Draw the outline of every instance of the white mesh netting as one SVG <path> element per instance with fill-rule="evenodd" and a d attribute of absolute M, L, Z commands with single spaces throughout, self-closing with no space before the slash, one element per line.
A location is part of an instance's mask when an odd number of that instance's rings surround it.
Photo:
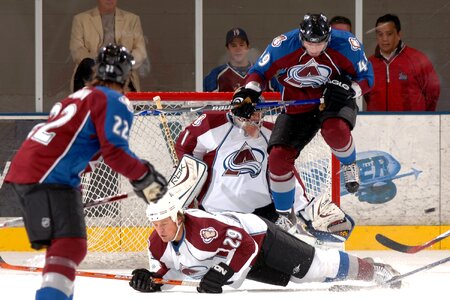
<path fill-rule="evenodd" d="M 92 173 L 84 175 L 82 181 L 84 202 L 93 201 L 100 198 L 126 193 L 132 194 L 128 198 L 109 204 L 96 206 L 86 209 L 86 222 L 88 229 L 88 254 L 81 266 L 93 268 L 98 267 L 103 268 L 107 267 L 116 268 L 124 267 L 131 268 L 146 267 L 148 263 L 147 252 L 147 241 L 151 231 L 150 224 L 145 215 L 146 203 L 134 195 L 127 179 L 111 170 L 102 162 Z M 136 115 L 130 134 L 130 147 L 138 156 L 151 162 L 157 170 L 169 178 L 174 168 L 170 148 L 160 116 L 155 115 L 137 116 L 139 112 L 156 108 L 153 101 L 133 101 Z M 307 188 L 307 192 L 310 197 L 317 195 L 324 187 L 331 185 L 331 152 L 319 134 L 305 149 L 301 155 L 301 161 L 297 160 L 296 166 Z M 184 128 L 199 116 L 199 113 L 185 112 L 173 114 L 166 114 L 167 121 L 173 141 Z M 168 109 L 193 104 L 183 101 L 163 102 L 163 106 Z M 274 122 L 281 108 L 274 108 L 266 113 L 265 119 Z M 227 104 L 230 102 L 214 102 L 207 103 L 218 104 Z"/>

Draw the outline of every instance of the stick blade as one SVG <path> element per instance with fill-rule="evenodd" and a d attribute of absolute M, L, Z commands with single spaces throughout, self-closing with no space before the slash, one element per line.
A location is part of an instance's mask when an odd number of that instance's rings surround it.
<path fill-rule="evenodd" d="M 410 254 L 418 252 L 419 250 L 421 250 L 416 248 L 418 247 L 401 244 L 381 234 L 377 234 L 375 237 L 378 242 L 384 246 L 388 248 L 399 252 L 406 253 L 410 253 Z"/>

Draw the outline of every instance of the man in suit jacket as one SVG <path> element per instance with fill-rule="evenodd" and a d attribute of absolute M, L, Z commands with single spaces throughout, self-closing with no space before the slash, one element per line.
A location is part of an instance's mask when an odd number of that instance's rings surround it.
<path fill-rule="evenodd" d="M 90 64 L 86 58 L 94 58 L 101 47 L 111 43 L 121 44 L 127 48 L 135 58 L 135 64 L 130 78 L 129 91 L 140 91 L 140 85 L 137 70 L 145 61 L 147 57 L 146 49 L 140 17 L 132 13 L 117 8 L 117 0 L 97 0 L 97 7 L 78 14 L 74 16 L 72 26 L 70 42 L 70 50 L 75 65 L 74 76 L 81 62 Z M 79 82 L 81 77 L 83 79 L 90 77 L 79 70 L 77 74 L 79 78 L 75 78 L 75 82 Z M 74 79 L 71 82 L 71 91 L 80 88 L 79 84 L 74 85 Z M 91 68 L 81 65 L 79 69 L 91 70 Z"/>

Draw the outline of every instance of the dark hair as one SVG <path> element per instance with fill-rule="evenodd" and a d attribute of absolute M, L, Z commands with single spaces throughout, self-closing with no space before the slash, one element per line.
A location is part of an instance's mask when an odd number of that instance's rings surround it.
<path fill-rule="evenodd" d="M 350 26 L 351 28 L 352 26 L 352 24 L 350 19 L 346 17 L 342 16 L 334 16 L 329 22 L 330 26 L 334 24 L 345 24 Z"/>
<path fill-rule="evenodd" d="M 401 24 L 399 19 L 397 15 L 391 14 L 387 14 L 378 18 L 375 25 L 376 27 L 381 23 L 393 22 L 398 33 L 399 32 L 401 31 Z"/>
<path fill-rule="evenodd" d="M 92 81 L 92 80 L 94 76 L 94 69 L 95 63 L 94 59 L 90 58 L 84 58 L 80 63 L 77 68 L 74 77 L 74 83 L 73 92 L 75 92 L 84 87 L 88 82 Z"/>

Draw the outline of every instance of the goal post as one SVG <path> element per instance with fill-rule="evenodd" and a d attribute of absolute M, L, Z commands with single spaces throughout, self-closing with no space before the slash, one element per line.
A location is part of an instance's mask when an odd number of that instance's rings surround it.
<path fill-rule="evenodd" d="M 117 202 L 86 209 L 86 222 L 88 233 L 88 253 L 85 264 L 90 267 L 109 265 L 116 267 L 142 267 L 142 263 L 148 262 L 147 256 L 148 238 L 151 231 L 150 224 L 145 214 L 145 203 L 132 193 L 132 188 L 127 179 L 113 171 L 102 162 L 97 167 L 93 172 L 83 175 L 82 180 L 83 199 L 85 203 L 100 198 L 108 197 L 124 193 L 130 193 L 128 198 Z M 226 105 L 230 103 L 233 93 L 189 92 L 140 92 L 127 94 L 135 112 L 135 116 L 130 134 L 130 147 L 133 152 L 152 163 L 166 178 L 170 178 L 174 169 L 173 154 L 173 144 L 181 132 L 200 115 L 201 111 L 171 113 L 165 114 L 163 118 L 156 114 L 143 114 L 144 111 L 151 111 L 157 109 L 156 104 L 153 100 L 156 96 L 160 98 L 159 108 L 172 109 L 209 104 L 218 105 Z M 307 195 L 311 198 L 316 196 L 326 188 L 332 187 L 328 191 L 334 202 L 339 203 L 339 162 L 333 156 L 329 147 L 318 132 L 316 137 L 307 145 L 296 162 L 296 167 L 305 184 Z M 264 120 L 274 122 L 282 111 L 282 107 L 269 108 L 265 115 Z M 280 93 L 262 93 L 266 101 L 279 101 Z"/>

